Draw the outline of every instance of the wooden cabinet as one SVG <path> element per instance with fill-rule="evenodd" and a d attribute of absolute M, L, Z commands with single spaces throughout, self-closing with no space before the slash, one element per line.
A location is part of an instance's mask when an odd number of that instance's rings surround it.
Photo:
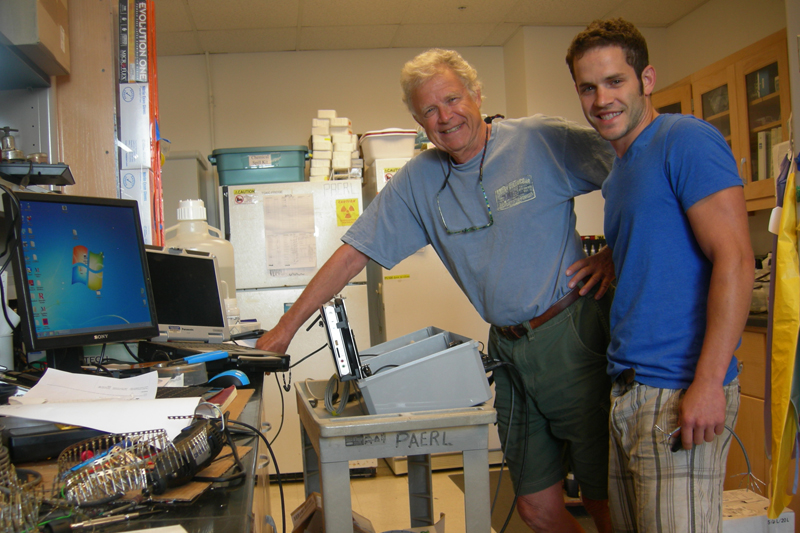
<path fill-rule="evenodd" d="M 692 88 L 690 80 L 686 79 L 667 88 L 657 92 L 651 96 L 652 104 L 659 113 L 692 114 Z"/>
<path fill-rule="evenodd" d="M 788 119 L 791 112 L 786 31 L 782 30 L 711 65 L 672 85 L 653 94 L 652 101 L 658 111 L 687 113 L 687 93 L 693 114 L 715 126 L 725 138 L 737 162 L 739 174 L 745 184 L 744 191 L 748 211 L 752 211 L 775 207 L 775 181 L 772 177 L 771 145 L 788 140 Z"/>
<path fill-rule="evenodd" d="M 769 468 L 765 448 L 764 400 L 766 357 L 766 328 L 749 328 L 743 332 L 741 345 L 735 354 L 743 368 L 739 376 L 741 391 L 739 412 L 735 432 L 744 445 L 754 475 L 766 484 L 769 478 Z M 740 446 L 734 439 L 731 444 L 726 470 L 725 490 L 741 488 L 746 481 L 741 474 L 747 473 L 747 467 L 745 458 Z"/>

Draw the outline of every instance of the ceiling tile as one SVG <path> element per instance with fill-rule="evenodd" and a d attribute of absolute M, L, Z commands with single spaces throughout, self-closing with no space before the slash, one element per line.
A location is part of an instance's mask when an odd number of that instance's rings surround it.
<path fill-rule="evenodd" d="M 612 9 L 621 3 L 621 0 L 520 0 L 517 5 L 506 14 L 505 22 L 518 23 L 525 25 L 552 25 L 575 26 L 585 25 L 595 19 L 602 18 Z"/>
<path fill-rule="evenodd" d="M 408 2 L 400 0 L 303 0 L 301 19 L 301 26 L 343 26 L 396 24 L 401 22 L 403 13 L 407 10 Z"/>
<path fill-rule="evenodd" d="M 202 47 L 210 53 L 243 53 L 296 50 L 296 28 L 274 28 L 272 29 L 252 29 L 234 30 L 202 31 L 198 32 Z"/>
<path fill-rule="evenodd" d="M 194 32 L 189 31 L 185 32 L 179 32 L 157 31 L 157 55 L 162 56 L 189 55 L 194 54 L 200 54 L 204 52 Z"/>
<path fill-rule="evenodd" d="M 502 23 L 495 26 L 495 27 L 482 44 L 482 46 L 503 46 L 515 33 L 521 26 L 520 24 L 510 23 Z"/>
<path fill-rule="evenodd" d="M 225 0 L 155 0 L 160 55 L 177 55 L 203 52 L 203 47 L 215 53 L 230 53 L 287 50 L 362 49 L 400 47 L 502 46 L 524 25 L 557 26 L 582 26 L 595 19 L 621 16 L 641 26 L 658 27 L 668 26 L 710 0 Z M 203 32 L 193 36 L 192 30 Z"/>
<path fill-rule="evenodd" d="M 628 0 L 609 12 L 605 18 L 612 18 L 621 17 L 639 26 L 666 27 L 670 25 L 707 2 L 709 0 L 671 0 L 667 2 L 660 0 Z"/>
<path fill-rule="evenodd" d="M 284 0 L 269 2 L 265 0 L 227 0 L 223 2 L 216 0 L 188 0 L 192 16 L 198 30 L 215 30 L 269 28 L 284 27 L 296 27 L 298 18 L 299 0 Z"/>
<path fill-rule="evenodd" d="M 495 23 L 503 21 L 506 13 L 516 4 L 518 0 L 438 0 L 434 2 L 427 0 L 408 0 L 408 8 L 401 23 L 411 23 L 426 24 L 441 21 L 458 24 L 473 23 Z"/>
<path fill-rule="evenodd" d="M 192 27 L 183 0 L 155 0 L 155 12 L 157 24 L 157 29 L 169 32 L 191 31 Z"/>
<path fill-rule="evenodd" d="M 398 25 L 375 25 L 373 26 L 336 27 L 317 27 L 301 28 L 300 33 L 298 49 L 303 50 L 332 50 L 355 49 L 368 49 L 387 48 L 391 46 L 392 40 L 399 27 Z"/>
<path fill-rule="evenodd" d="M 495 24 L 410 24 L 400 26 L 392 43 L 392 47 L 420 47 L 424 48 L 437 47 L 452 48 L 456 47 L 479 46 L 494 29 Z"/>

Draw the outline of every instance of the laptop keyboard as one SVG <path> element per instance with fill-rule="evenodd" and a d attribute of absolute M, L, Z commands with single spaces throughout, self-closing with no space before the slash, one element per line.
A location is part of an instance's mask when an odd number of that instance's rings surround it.
<path fill-rule="evenodd" d="M 197 341 L 181 341 L 167 342 L 139 341 L 158 346 L 166 346 L 181 351 L 192 351 L 196 353 L 201 353 L 220 350 L 238 354 L 254 354 L 263 353 L 263 351 L 247 346 L 228 343 L 209 343 Z"/>

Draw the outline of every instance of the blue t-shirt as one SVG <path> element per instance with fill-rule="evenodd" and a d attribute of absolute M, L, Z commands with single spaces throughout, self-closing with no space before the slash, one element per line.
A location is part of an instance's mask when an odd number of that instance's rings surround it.
<path fill-rule="evenodd" d="M 698 201 L 723 189 L 742 185 L 732 153 L 720 133 L 708 123 L 688 115 L 660 115 L 640 133 L 623 157 L 615 159 L 613 169 L 602 188 L 605 199 L 605 229 L 607 241 L 612 250 L 618 281 L 611 313 L 611 343 L 608 350 L 609 374 L 614 378 L 627 368 L 635 368 L 637 381 L 654 387 L 676 389 L 688 387 L 692 382 L 705 335 L 707 301 L 712 265 L 698 245 L 686 214 L 687 210 Z M 736 361 L 733 357 L 725 379 L 726 384 L 736 376 Z"/>
<path fill-rule="evenodd" d="M 392 179 L 342 239 L 387 269 L 429 243 L 485 321 L 500 326 L 522 323 L 540 314 L 567 292 L 566 268 L 584 256 L 580 239 L 575 229 L 574 197 L 598 189 L 610 170 L 613 155 L 608 144 L 592 130 L 560 119 L 538 115 L 522 119 L 494 120 L 482 170 L 485 198 L 478 179 L 482 153 L 463 164 L 453 164 L 447 187 L 440 191 L 448 170 L 448 156 L 440 150 L 427 150 L 409 161 Z M 489 219 L 488 202 L 494 222 L 491 227 L 453 236 L 446 232 L 442 217 L 451 231 L 487 225 Z"/>

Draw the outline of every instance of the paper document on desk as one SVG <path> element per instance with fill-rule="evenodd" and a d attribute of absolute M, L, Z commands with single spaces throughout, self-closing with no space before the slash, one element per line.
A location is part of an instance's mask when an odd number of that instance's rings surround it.
<path fill-rule="evenodd" d="M 157 372 L 150 372 L 134 377 L 119 379 L 107 377 L 71 373 L 52 369 L 48 369 L 36 385 L 29 390 L 24 396 L 16 397 L 9 399 L 9 403 L 28 405 L 47 403 L 102 400 L 132 400 L 155 399 L 158 382 Z"/>
<path fill-rule="evenodd" d="M 0 415 L 47 421 L 85 427 L 112 433 L 121 433 L 165 429 L 170 439 L 174 439 L 188 423 L 186 418 L 173 418 L 192 416 L 200 398 L 182 398 L 154 399 L 158 375 L 153 372 L 138 377 L 121 380 L 110 378 L 65 373 L 49 369 L 36 386 L 23 397 L 28 397 L 43 381 L 45 386 L 42 391 L 22 405 L 0 406 Z M 137 396 L 141 399 L 129 399 Z"/>

